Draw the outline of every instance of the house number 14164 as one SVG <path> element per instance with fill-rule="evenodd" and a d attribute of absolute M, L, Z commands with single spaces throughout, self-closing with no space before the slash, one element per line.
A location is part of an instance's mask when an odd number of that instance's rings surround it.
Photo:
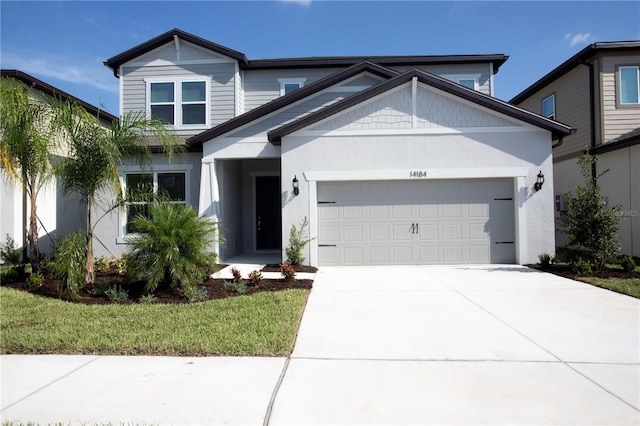
<path fill-rule="evenodd" d="M 410 171 L 410 177 L 413 178 L 420 178 L 427 177 L 427 172 L 425 171 Z"/>

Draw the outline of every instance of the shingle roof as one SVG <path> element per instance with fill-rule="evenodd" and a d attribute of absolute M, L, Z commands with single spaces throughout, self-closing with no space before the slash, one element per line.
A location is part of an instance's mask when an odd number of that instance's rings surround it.
<path fill-rule="evenodd" d="M 275 145 L 279 145 L 283 137 L 294 132 L 385 92 L 391 89 L 408 82 L 415 77 L 422 83 L 503 114 L 552 132 L 553 140 L 576 132 L 571 127 L 566 125 L 514 106 L 482 93 L 472 90 L 443 78 L 417 69 L 413 69 L 356 94 L 323 109 L 268 132 L 268 140 Z"/>
<path fill-rule="evenodd" d="M 508 103 L 517 104 L 521 102 L 563 75 L 570 71 L 574 68 L 588 60 L 596 54 L 605 51 L 623 51 L 636 50 L 640 49 L 640 39 L 633 41 L 601 42 L 589 45 L 557 67 L 514 97 Z"/>
<path fill-rule="evenodd" d="M 187 144 L 191 146 L 197 145 L 231 131 L 284 107 L 325 89 L 340 82 L 359 74 L 366 72 L 382 77 L 386 79 L 399 75 L 399 72 L 392 70 L 370 62 L 365 61 L 335 73 L 267 103 L 248 112 L 192 137 L 187 140 Z"/>
<path fill-rule="evenodd" d="M 91 114 L 112 122 L 119 119 L 117 117 L 68 93 L 46 83 L 24 72 L 17 70 L 13 70 L 1 69 L 0 74 L 3 77 L 12 77 L 21 81 L 29 86 L 39 90 L 48 95 L 54 97 L 61 97 L 76 102 Z"/>
<path fill-rule="evenodd" d="M 509 57 L 502 54 L 476 55 L 430 55 L 370 56 L 338 56 L 316 57 L 284 58 L 248 60 L 246 56 L 242 53 L 175 28 L 152 39 L 117 55 L 107 60 L 103 63 L 114 71 L 114 76 L 118 77 L 119 66 L 141 55 L 172 41 L 174 36 L 204 48 L 237 60 L 241 69 L 266 69 L 348 67 L 364 61 L 374 62 L 382 65 L 393 66 L 430 64 L 428 65 L 442 64 L 492 62 L 494 74 Z"/>

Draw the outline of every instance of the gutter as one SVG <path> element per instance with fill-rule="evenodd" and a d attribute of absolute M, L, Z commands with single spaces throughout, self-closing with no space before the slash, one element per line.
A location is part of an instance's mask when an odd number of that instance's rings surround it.
<path fill-rule="evenodd" d="M 589 87 L 590 129 L 590 151 L 596 147 L 595 105 L 595 90 L 594 75 L 595 75 L 593 63 L 587 61 L 587 60 L 580 58 L 579 64 L 589 67 Z M 595 180 L 597 173 L 595 161 L 592 165 L 592 176 Z"/>

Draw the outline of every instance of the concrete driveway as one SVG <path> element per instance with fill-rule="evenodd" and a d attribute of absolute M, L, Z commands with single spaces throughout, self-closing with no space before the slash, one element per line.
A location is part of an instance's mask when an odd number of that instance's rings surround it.
<path fill-rule="evenodd" d="M 519 266 L 410 267 L 325 267 L 317 274 L 291 358 L 191 358 L 177 357 L 37 356 L 5 355 L 1 356 L 1 420 L 6 421 L 76 424 L 267 424 L 271 425 L 332 424 L 640 424 L 640 300 Z"/>
<path fill-rule="evenodd" d="M 279 389 L 269 424 L 640 424 L 640 300 L 519 266 L 404 267 L 374 267 L 324 268 L 318 273 L 303 319 L 294 351 Z"/>

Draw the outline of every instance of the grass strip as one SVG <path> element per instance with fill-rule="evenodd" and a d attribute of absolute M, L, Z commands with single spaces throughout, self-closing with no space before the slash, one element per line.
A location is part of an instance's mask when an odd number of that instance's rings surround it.
<path fill-rule="evenodd" d="M 587 277 L 580 277 L 580 280 L 596 286 L 620 293 L 631 296 L 636 298 L 640 298 L 640 279 L 627 279 L 609 278 Z"/>
<path fill-rule="evenodd" d="M 10 288 L 0 287 L 0 349 L 1 353 L 50 354 L 172 355 L 187 356 L 285 356 L 291 352 L 309 291 L 298 289 L 259 293 L 249 296 L 241 296 L 190 304 L 122 305 L 81 305 L 37 296 Z"/>

